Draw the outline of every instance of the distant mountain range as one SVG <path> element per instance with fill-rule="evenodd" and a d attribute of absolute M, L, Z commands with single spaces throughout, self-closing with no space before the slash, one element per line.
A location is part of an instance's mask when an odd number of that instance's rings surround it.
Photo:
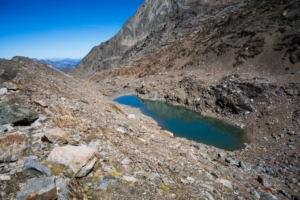
<path fill-rule="evenodd" d="M 56 59 L 58 58 L 50 59 L 40 59 L 32 58 L 33 61 L 38 61 L 50 66 L 59 70 L 61 70 L 65 72 L 69 71 L 69 70 L 77 65 L 83 59 L 74 59 L 66 58 Z"/>

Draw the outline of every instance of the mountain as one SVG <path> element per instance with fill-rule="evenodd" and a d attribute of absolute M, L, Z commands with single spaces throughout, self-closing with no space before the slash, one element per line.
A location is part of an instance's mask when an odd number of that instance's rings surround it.
<path fill-rule="evenodd" d="M 207 1 L 181 0 L 147 0 L 140 6 L 134 16 L 127 20 L 120 31 L 111 39 L 96 46 L 87 54 L 71 73 L 73 75 L 80 78 L 85 78 L 98 71 L 110 68 L 119 64 L 129 55 L 125 53 L 135 45 L 142 41 L 148 41 L 153 33 L 162 31 L 166 29 L 166 26 L 171 26 L 176 29 L 177 28 L 186 26 L 196 18 L 201 21 L 219 14 L 217 13 L 229 5 L 236 5 L 243 0 L 230 0 L 226 1 L 222 0 Z M 174 39 L 174 35 L 170 34 L 165 34 L 163 40 L 167 39 L 169 42 Z M 173 21 L 170 25 L 171 20 L 177 20 L 177 26 Z M 138 46 L 139 50 L 144 46 Z M 182 36 L 177 37 L 177 39 Z"/>
<path fill-rule="evenodd" d="M 38 61 L 50 66 L 51 66 L 59 70 L 64 70 L 62 71 L 67 72 L 71 70 L 71 68 L 75 67 L 82 59 L 72 59 L 68 58 L 58 59 L 40 59 L 32 58 L 33 61 Z"/>

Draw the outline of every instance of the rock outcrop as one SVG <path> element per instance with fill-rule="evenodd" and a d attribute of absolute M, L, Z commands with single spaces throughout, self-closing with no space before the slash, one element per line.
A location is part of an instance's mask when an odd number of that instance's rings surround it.
<path fill-rule="evenodd" d="M 208 6 L 228 6 L 240 2 L 244 2 L 241 0 L 230 0 L 226 2 L 222 0 L 212 1 L 175 0 L 147 0 L 140 6 L 135 15 L 126 21 L 122 28 L 114 37 L 107 41 L 102 43 L 98 46 L 93 47 L 89 53 L 83 59 L 70 73 L 72 75 L 81 78 L 85 78 L 101 70 L 107 69 L 118 65 L 122 59 L 129 57 L 129 50 L 133 47 L 139 51 L 144 48 L 142 41 L 146 41 L 149 40 L 148 36 L 154 32 L 164 30 L 166 25 L 172 21 L 180 13 L 187 13 L 184 19 L 180 19 L 180 24 L 178 25 L 188 24 L 191 20 L 188 13 L 190 9 L 196 5 L 203 7 L 206 12 L 202 13 L 206 17 L 214 17 L 208 13 L 210 9 L 205 9 Z"/>

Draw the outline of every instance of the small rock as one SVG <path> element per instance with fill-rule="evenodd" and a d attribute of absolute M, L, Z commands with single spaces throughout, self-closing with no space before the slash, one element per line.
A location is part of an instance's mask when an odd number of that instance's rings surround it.
<path fill-rule="evenodd" d="M 5 82 L 1 85 L 4 85 L 2 86 L 8 89 L 6 90 L 14 90 L 15 91 L 21 89 L 21 86 L 15 83 L 11 82 Z"/>
<path fill-rule="evenodd" d="M 4 134 L 8 129 L 5 127 L 1 125 L 0 126 L 0 134 Z"/>
<path fill-rule="evenodd" d="M 121 164 L 126 165 L 130 164 L 132 161 L 128 158 L 127 157 L 125 158 L 121 161 Z"/>
<path fill-rule="evenodd" d="M 232 165 L 234 165 L 239 166 L 239 164 L 237 160 L 233 158 L 229 157 L 224 160 Z"/>
<path fill-rule="evenodd" d="M 47 176 L 51 176 L 51 170 L 46 166 L 38 162 L 31 159 L 32 158 L 27 158 L 24 163 L 23 167 L 23 171 L 32 171 L 41 173 Z"/>
<path fill-rule="evenodd" d="M 134 183 L 138 181 L 139 180 L 135 178 L 130 176 L 123 176 L 121 179 L 131 183 Z"/>
<path fill-rule="evenodd" d="M 288 131 L 287 134 L 290 135 L 295 135 L 295 132 L 293 131 Z"/>
<path fill-rule="evenodd" d="M 226 159 L 226 155 L 225 154 L 221 152 L 222 153 L 218 153 L 218 157 L 222 158 L 224 161 Z"/>
<path fill-rule="evenodd" d="M 95 188 L 98 190 L 101 189 L 99 190 L 105 189 L 113 182 L 115 182 L 115 177 L 111 176 L 106 176 L 108 177 L 103 177 L 105 178 L 101 181 L 100 182 L 99 186 Z"/>
<path fill-rule="evenodd" d="M 1 88 L 0 91 L 0 95 L 2 95 L 6 94 L 8 90 L 6 89 L 8 88 Z"/>
<path fill-rule="evenodd" d="M 259 200 L 277 200 L 277 199 L 274 195 L 267 193 L 261 193 L 260 196 Z"/>
<path fill-rule="evenodd" d="M 229 180 L 221 179 L 217 179 L 216 182 L 219 183 L 223 184 L 224 186 L 228 188 L 233 190 L 233 188 L 231 182 Z"/>
<path fill-rule="evenodd" d="M 241 160 L 239 163 L 239 167 L 245 170 L 248 170 L 248 168 Z"/>
<path fill-rule="evenodd" d="M 270 187 L 270 185 L 266 179 L 263 175 L 259 175 L 257 179 L 264 187 Z"/>
<path fill-rule="evenodd" d="M 128 117 L 130 119 L 134 119 L 135 117 L 135 115 L 133 114 L 129 114 Z"/>
<path fill-rule="evenodd" d="M 54 143 L 59 143 L 66 144 L 68 141 L 67 135 L 64 130 L 58 129 L 52 129 L 48 131 L 44 136 L 46 138 L 51 142 Z"/>
<path fill-rule="evenodd" d="M 152 181 L 155 179 L 160 177 L 160 175 L 156 173 L 151 173 L 150 175 L 149 173 L 148 179 Z"/>
<path fill-rule="evenodd" d="M 165 130 L 164 129 L 164 134 L 165 132 L 168 136 L 173 137 L 174 137 L 174 134 L 169 131 Z"/>
<path fill-rule="evenodd" d="M 0 174 L 0 180 L 3 181 L 10 181 L 11 180 L 11 176 L 10 175 L 6 175 Z"/>
<path fill-rule="evenodd" d="M 265 171 L 261 166 L 260 166 L 256 166 L 252 168 L 256 173 L 266 172 Z"/>
<path fill-rule="evenodd" d="M 44 178 L 36 178 L 30 179 L 27 181 L 25 186 L 22 191 L 18 192 L 17 197 L 18 200 L 41 199 L 57 199 L 57 193 L 55 184 L 54 177 L 48 177 Z"/>
<path fill-rule="evenodd" d="M 14 134 L 10 134 L 2 137 L 0 137 L 0 163 L 5 162 L 12 162 L 16 161 L 20 158 L 21 158 L 24 153 L 27 149 L 28 148 L 28 144 L 27 137 L 24 135 Z"/>
<path fill-rule="evenodd" d="M 11 124 L 9 123 L 16 124 L 27 124 L 32 122 L 38 118 L 39 116 L 40 115 L 36 112 L 30 109 L 21 107 L 14 105 L 5 105 L 0 108 L 0 125 L 7 124 Z"/>
<path fill-rule="evenodd" d="M 45 102 L 41 100 L 35 100 L 34 102 L 42 107 L 44 107 L 44 108 L 48 107 L 48 104 Z"/>
<path fill-rule="evenodd" d="M 94 166 L 94 165 L 97 160 L 96 155 L 95 157 L 96 151 L 96 150 L 97 149 L 84 146 L 74 146 L 66 145 L 68 146 L 54 148 L 50 153 L 47 159 L 49 161 L 56 164 L 65 166 L 66 167 L 70 169 L 71 169 L 74 174 L 75 177 L 83 177 L 87 175 L 91 170 Z"/>

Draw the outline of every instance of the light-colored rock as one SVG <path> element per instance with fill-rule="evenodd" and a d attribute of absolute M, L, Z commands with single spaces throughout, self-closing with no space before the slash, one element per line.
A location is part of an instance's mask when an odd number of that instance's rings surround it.
<path fill-rule="evenodd" d="M 0 163 L 3 162 L 12 162 L 16 161 L 20 158 L 21 158 L 24 153 L 28 147 L 27 137 L 25 135 L 15 134 L 9 134 L 2 137 L 0 137 Z"/>
<path fill-rule="evenodd" d="M 71 169 L 74 174 L 75 177 L 79 177 L 86 176 L 90 171 L 93 167 L 97 159 L 96 159 L 95 155 L 97 149 L 84 146 L 74 146 L 66 145 L 68 146 L 54 148 L 50 153 L 47 159 L 49 161 L 55 164 L 62 165 L 70 169 Z"/>
<path fill-rule="evenodd" d="M 3 95 L 7 93 L 7 88 L 1 88 L 0 91 L 0 95 Z"/>
<path fill-rule="evenodd" d="M 6 88 L 8 89 L 6 90 L 17 90 L 21 89 L 21 86 L 19 84 L 12 82 L 4 82 L 2 85 Z"/>
<path fill-rule="evenodd" d="M 44 107 L 44 108 L 48 107 L 48 104 L 45 102 L 41 100 L 35 100 L 34 102 L 42 107 Z"/>
<path fill-rule="evenodd" d="M 233 190 L 233 187 L 230 181 L 225 179 L 217 179 L 216 182 L 219 183 L 223 184 L 224 186 L 228 188 Z"/>
<path fill-rule="evenodd" d="M 11 180 L 11 176 L 9 175 L 0 174 L 0 181 L 7 181 Z"/>
<path fill-rule="evenodd" d="M 44 135 L 50 142 L 55 143 L 59 143 L 66 144 L 68 142 L 68 138 L 66 132 L 60 129 L 52 129 L 50 130 Z"/>
<path fill-rule="evenodd" d="M 138 181 L 139 180 L 135 178 L 130 176 L 123 176 L 121 179 L 131 183 L 134 183 Z"/>
<path fill-rule="evenodd" d="M 25 186 L 22 191 L 18 192 L 17 197 L 18 200 L 41 199 L 39 200 L 46 199 L 57 199 L 57 193 L 55 184 L 54 177 L 48 177 L 44 178 L 36 178 L 30 179 L 27 181 Z"/>
<path fill-rule="evenodd" d="M 133 114 L 129 114 L 128 117 L 130 119 L 134 119 L 136 116 Z"/>
<path fill-rule="evenodd" d="M 165 132 L 168 136 L 173 137 L 174 137 L 174 134 L 172 132 L 165 130 L 164 129 L 164 134 Z"/>

